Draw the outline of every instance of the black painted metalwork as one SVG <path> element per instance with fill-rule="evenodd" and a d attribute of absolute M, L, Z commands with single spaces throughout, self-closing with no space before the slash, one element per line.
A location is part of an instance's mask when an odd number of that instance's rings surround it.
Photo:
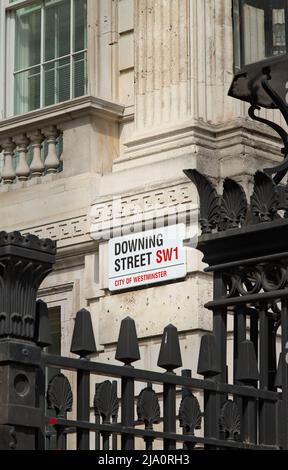
<path fill-rule="evenodd" d="M 54 262 L 56 249 L 55 243 L 48 240 L 41 240 L 35 236 L 23 236 L 18 232 L 9 233 L 1 232 L 0 237 L 0 375 L 1 379 L 0 394 L 0 442 L 2 448 L 9 449 L 44 448 L 44 407 L 39 406 L 43 401 L 44 391 L 41 387 L 41 349 L 40 345 L 48 342 L 49 338 L 43 336 L 42 327 L 43 317 L 41 308 L 36 307 L 36 299 L 38 288 L 43 280 L 51 270 Z"/>
<path fill-rule="evenodd" d="M 81 309 L 76 316 L 72 339 L 71 350 L 72 353 L 79 355 L 82 360 L 88 360 L 87 356 L 97 351 L 93 331 L 90 313 L 85 309 Z M 90 412 L 88 404 L 90 403 L 90 375 L 86 371 L 78 370 L 77 373 L 77 420 L 89 420 L 89 416 Z M 89 450 L 90 445 L 89 438 L 89 432 L 86 430 L 77 429 L 77 450 Z"/>
<path fill-rule="evenodd" d="M 60 373 L 54 376 L 50 381 L 48 385 L 47 396 L 47 405 L 48 409 L 52 410 L 56 413 L 56 418 L 62 418 L 66 419 L 68 412 L 72 411 L 73 400 L 73 396 L 71 386 L 69 381 L 65 375 Z M 66 441 L 66 433 L 64 428 L 58 427 L 56 422 L 55 426 L 57 439 L 57 449 L 66 449 L 67 442 Z"/>
<path fill-rule="evenodd" d="M 287 208 L 287 186 L 279 184 L 266 173 L 257 171 L 254 177 L 254 187 L 248 207 L 243 188 L 230 184 L 231 191 L 227 195 L 227 186 L 224 180 L 223 195 L 218 195 L 209 179 L 195 170 L 185 170 L 186 175 L 194 182 L 198 190 L 200 201 L 200 222 L 203 232 L 197 247 L 205 254 L 203 259 L 208 265 L 206 271 L 214 272 L 214 300 L 207 303 L 206 307 L 213 311 L 213 335 L 203 337 L 200 352 L 198 371 L 206 378 L 210 376 L 213 381 L 227 382 L 227 365 L 233 379 L 234 387 L 248 387 L 259 395 L 257 399 L 239 394 L 232 393 L 235 400 L 219 398 L 218 394 L 211 395 L 204 391 L 205 425 L 205 435 L 209 437 L 217 432 L 217 420 L 212 419 L 212 408 L 220 418 L 220 432 L 224 433 L 221 437 L 238 442 L 249 442 L 259 446 L 264 445 L 276 445 L 287 450 L 288 438 L 286 421 L 283 417 L 287 409 L 288 397 L 287 380 L 288 376 L 287 363 L 284 359 L 288 348 L 287 335 L 288 257 L 285 246 L 288 233 Z M 229 315 L 234 315 L 233 342 L 233 364 L 227 364 L 228 359 L 226 350 L 227 340 L 227 319 Z M 223 200 L 238 223 L 223 226 Z M 280 389 L 278 400 L 268 400 L 260 395 L 263 390 L 274 392 Z M 276 358 L 277 344 L 282 351 L 277 371 Z M 239 207 L 243 207 L 242 217 L 235 217 L 239 212 Z M 280 325 L 282 341 L 277 333 Z M 217 369 L 222 370 L 218 375 Z"/>
<path fill-rule="evenodd" d="M 280 137 L 283 143 L 283 148 L 280 150 L 284 157 L 283 162 L 273 167 L 264 169 L 263 172 L 270 176 L 274 175 L 274 183 L 279 184 L 287 173 L 288 169 L 288 132 L 278 124 L 265 118 L 256 113 L 262 108 L 279 109 L 287 125 L 288 123 L 288 114 L 287 91 L 288 76 L 287 75 L 288 55 L 285 54 L 254 63 L 245 66 L 238 72 L 235 75 L 228 94 L 233 97 L 250 103 L 250 107 L 248 113 L 251 119 L 267 125 L 273 129 Z"/>
<path fill-rule="evenodd" d="M 115 356 L 123 365 L 117 365 L 89 360 L 90 355 L 97 354 L 90 314 L 85 308 L 77 312 L 70 351 L 79 358 L 50 355 L 43 350 L 50 342 L 47 308 L 43 302 L 36 303 L 37 286 L 52 267 L 55 255 L 55 245 L 34 238 L 26 240 L 17 233 L 15 246 L 11 235 L 4 236 L 3 258 L 9 271 L 2 272 L 2 289 L 9 293 L 13 306 L 6 302 L 0 321 L 0 371 L 7 379 L 7 385 L 0 389 L 0 449 L 45 449 L 45 434 L 50 439 L 55 434 L 57 448 L 65 449 L 73 445 L 67 437 L 72 434 L 77 437 L 76 449 L 135 449 L 143 440 L 148 451 L 157 448 L 173 451 L 180 442 L 184 449 L 288 449 L 288 427 L 286 418 L 288 406 L 288 374 L 286 358 L 288 346 L 287 302 L 288 294 L 288 254 L 287 249 L 288 227 L 286 204 L 286 187 L 278 184 L 263 171 L 255 174 L 253 191 L 249 199 L 240 183 L 228 178 L 224 182 L 222 195 L 218 194 L 210 180 L 195 170 L 184 171 L 197 187 L 200 199 L 200 223 L 203 233 L 199 239 L 198 248 L 204 255 L 203 259 L 214 278 L 214 298 L 205 305 L 213 313 L 213 331 L 202 336 L 197 372 L 203 379 L 193 377 L 190 369 L 184 369 L 180 375 L 174 372 L 183 365 L 177 329 L 171 324 L 164 329 L 157 365 L 165 372 L 138 369 L 131 364 L 141 359 L 135 323 L 129 316 L 122 321 Z M 24 288 L 25 292 L 19 300 L 15 294 L 23 279 L 16 270 L 20 267 L 28 271 Z M 61 370 L 45 386 L 46 368 Z M 94 401 L 90 403 L 90 385 L 95 385 Z M 233 339 L 233 353 L 228 355 L 228 342 Z M 233 316 L 232 331 L 228 330 L 228 316 Z M 51 413 L 45 413 L 44 398 L 46 388 L 47 406 Z M 77 384 L 73 385 L 71 371 L 77 375 Z M 139 394 L 135 396 L 139 383 L 144 384 Z M 277 363 L 276 343 L 281 353 Z M 26 326 L 28 312 L 29 328 Z"/>

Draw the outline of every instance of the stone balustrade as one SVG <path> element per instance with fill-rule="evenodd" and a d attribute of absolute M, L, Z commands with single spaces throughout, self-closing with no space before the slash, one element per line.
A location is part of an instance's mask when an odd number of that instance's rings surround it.
<path fill-rule="evenodd" d="M 0 153 L 1 157 L 0 166 L 0 178 L 1 184 L 10 185 L 17 181 L 26 181 L 31 178 L 36 177 L 41 177 L 48 174 L 59 173 L 62 169 L 63 164 L 62 159 L 62 132 L 58 129 L 57 125 L 49 125 L 48 127 L 25 130 L 18 133 L 16 128 L 12 135 L 11 130 L 7 134 L 2 136 L 0 131 Z"/>
<path fill-rule="evenodd" d="M 111 171 L 113 162 L 118 155 L 115 149 L 115 137 L 119 130 L 119 122 L 123 116 L 124 110 L 123 106 L 90 96 L 84 96 L 78 98 L 24 114 L 0 120 L 0 192 L 4 192 L 51 182 L 57 178 L 73 178 L 85 173 L 100 174 Z"/>

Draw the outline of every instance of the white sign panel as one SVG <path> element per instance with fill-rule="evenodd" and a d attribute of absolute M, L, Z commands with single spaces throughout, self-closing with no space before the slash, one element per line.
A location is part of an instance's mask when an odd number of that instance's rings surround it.
<path fill-rule="evenodd" d="M 185 224 L 179 224 L 173 226 L 165 227 L 129 235 L 112 239 L 109 242 L 109 290 L 112 291 L 131 288 L 149 284 L 162 282 L 185 277 L 187 272 L 186 263 L 186 253 L 183 244 L 185 237 Z"/>

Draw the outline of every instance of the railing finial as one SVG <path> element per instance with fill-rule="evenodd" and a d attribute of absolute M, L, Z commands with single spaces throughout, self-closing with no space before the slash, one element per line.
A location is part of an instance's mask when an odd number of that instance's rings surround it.
<path fill-rule="evenodd" d="M 157 364 L 160 367 L 165 369 L 170 372 L 177 368 L 182 366 L 182 361 L 180 348 L 177 328 L 173 325 L 169 324 L 163 331 L 162 341 Z"/>
<path fill-rule="evenodd" d="M 119 361 L 124 363 L 124 365 L 130 365 L 134 362 L 140 359 L 140 355 L 136 330 L 135 323 L 133 319 L 127 316 L 121 323 L 116 352 L 115 359 Z"/>
<path fill-rule="evenodd" d="M 81 357 L 85 357 L 96 352 L 97 352 L 93 329 L 90 312 L 86 309 L 82 309 L 77 312 L 75 322 L 70 350 L 73 354 L 77 354 Z"/>

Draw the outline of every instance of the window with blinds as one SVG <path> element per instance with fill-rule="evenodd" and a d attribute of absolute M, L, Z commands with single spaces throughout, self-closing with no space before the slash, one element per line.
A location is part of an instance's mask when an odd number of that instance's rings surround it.
<path fill-rule="evenodd" d="M 87 0 L 43 0 L 26 7 L 17 9 L 15 15 L 15 46 L 14 69 L 14 114 L 20 114 L 81 96 L 87 94 Z"/>
<path fill-rule="evenodd" d="M 235 63 L 236 68 L 240 68 L 244 65 L 249 64 L 279 55 L 287 54 L 288 50 L 288 0 L 233 0 L 234 34 Z"/>

